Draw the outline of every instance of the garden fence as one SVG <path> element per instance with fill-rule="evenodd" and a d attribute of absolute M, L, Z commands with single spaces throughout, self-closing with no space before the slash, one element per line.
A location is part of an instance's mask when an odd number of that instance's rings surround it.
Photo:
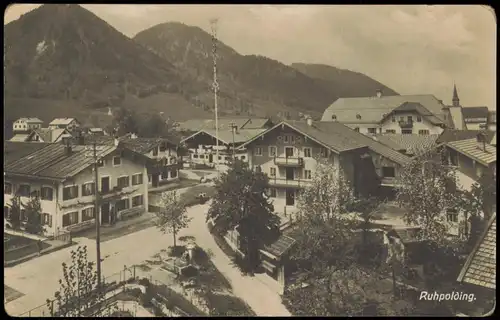
<path fill-rule="evenodd" d="M 131 280 L 135 279 L 136 273 L 136 266 L 132 266 L 130 267 L 124 267 L 124 269 L 105 278 L 104 279 L 103 284 L 107 294 L 108 293 L 121 287 L 124 288 L 127 282 Z M 58 310 L 58 303 L 55 299 L 50 301 L 49 305 L 46 303 L 34 308 L 19 315 L 19 317 L 52 317 L 57 314 Z"/>

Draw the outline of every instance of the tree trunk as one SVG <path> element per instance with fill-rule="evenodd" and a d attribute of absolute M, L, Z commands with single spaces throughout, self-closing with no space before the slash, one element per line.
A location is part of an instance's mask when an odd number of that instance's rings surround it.
<path fill-rule="evenodd" d="M 173 228 L 173 241 L 174 245 L 173 246 L 175 250 L 176 247 L 176 237 L 177 229 L 176 231 L 176 226 L 174 223 Z"/>

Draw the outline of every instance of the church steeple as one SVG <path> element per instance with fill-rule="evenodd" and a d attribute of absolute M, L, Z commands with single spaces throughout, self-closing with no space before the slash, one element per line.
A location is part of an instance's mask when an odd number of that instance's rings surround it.
<path fill-rule="evenodd" d="M 458 96 L 456 85 L 454 83 L 453 95 L 452 102 L 454 107 L 459 107 L 460 105 L 460 100 Z"/>

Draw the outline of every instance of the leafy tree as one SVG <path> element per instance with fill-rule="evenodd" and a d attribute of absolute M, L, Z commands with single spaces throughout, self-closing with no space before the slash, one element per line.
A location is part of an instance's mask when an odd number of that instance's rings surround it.
<path fill-rule="evenodd" d="M 151 114 L 144 117 L 139 126 L 138 132 L 141 137 L 149 138 L 162 137 L 166 135 L 170 132 L 170 127 L 168 123 L 160 116 L 155 114 Z"/>
<path fill-rule="evenodd" d="M 265 194 L 269 187 L 268 178 L 264 173 L 250 170 L 246 163 L 236 158 L 229 170 L 221 175 L 215 184 L 216 192 L 207 215 L 207 221 L 214 221 L 214 231 L 223 236 L 229 231 L 237 227 L 242 246 L 242 250 L 245 255 L 244 261 L 250 270 L 254 271 L 259 264 L 258 251 L 262 245 L 275 240 L 279 234 L 280 219 L 274 212 L 274 208 Z"/>
<path fill-rule="evenodd" d="M 457 180 L 456 173 L 453 167 L 442 164 L 440 160 L 442 156 L 439 151 L 433 151 L 418 155 L 407 164 L 403 168 L 399 177 L 399 186 L 396 195 L 397 202 L 406 209 L 404 220 L 411 225 L 421 226 L 422 230 L 422 238 L 438 244 L 443 244 L 449 225 L 445 219 L 445 212 L 450 209 L 455 207 L 460 193 L 457 187 Z"/>
<path fill-rule="evenodd" d="M 80 246 L 75 250 L 71 250 L 71 263 L 69 266 L 65 263 L 62 264 L 63 272 L 63 278 L 59 280 L 60 290 L 55 292 L 53 300 L 47 299 L 47 305 L 53 316 L 63 317 L 94 316 L 100 312 L 103 311 L 101 305 L 105 298 L 105 293 L 103 289 L 98 287 L 98 277 L 97 273 L 94 269 L 94 262 L 88 262 L 86 246 Z"/>
<path fill-rule="evenodd" d="M 177 248 L 176 241 L 176 237 L 178 233 L 181 229 L 186 228 L 191 220 L 187 215 L 186 204 L 181 200 L 176 191 L 162 193 L 160 203 L 160 211 L 155 213 L 158 218 L 156 224 L 159 229 L 164 233 L 172 233 L 173 237 L 174 244 L 174 248 Z"/>
<path fill-rule="evenodd" d="M 27 232 L 34 234 L 42 234 L 44 230 L 42 222 L 42 212 L 40 199 L 37 195 L 36 197 L 32 197 L 25 207 L 26 226 L 25 227 Z"/>
<path fill-rule="evenodd" d="M 316 170 L 311 183 L 299 194 L 298 201 L 299 216 L 311 213 L 321 216 L 326 215 L 327 220 L 332 214 L 343 213 L 347 212 L 349 207 L 354 199 L 352 190 L 349 183 L 341 170 L 337 170 L 331 163 L 321 159 L 317 159 L 317 163 Z"/>
<path fill-rule="evenodd" d="M 353 201 L 350 207 L 350 210 L 357 213 L 362 220 L 361 228 L 363 232 L 363 245 L 367 245 L 367 235 L 370 228 L 371 222 L 377 213 L 379 213 L 382 206 L 383 202 L 376 197 L 370 197 L 368 198 L 358 198 Z"/>
<path fill-rule="evenodd" d="M 11 201 L 9 218 L 11 225 L 14 230 L 19 230 L 21 225 L 21 212 L 23 205 L 21 201 L 20 196 L 17 192 L 12 198 Z"/>
<path fill-rule="evenodd" d="M 124 107 L 121 107 L 113 113 L 113 117 L 112 126 L 113 130 L 120 136 L 124 135 L 128 133 L 138 133 L 139 126 L 138 122 L 138 118 L 136 114 L 133 110 L 128 109 Z"/>

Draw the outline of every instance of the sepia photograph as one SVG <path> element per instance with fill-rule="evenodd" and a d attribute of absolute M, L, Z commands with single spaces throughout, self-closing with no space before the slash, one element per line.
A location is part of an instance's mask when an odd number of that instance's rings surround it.
<path fill-rule="evenodd" d="M 492 315 L 496 306 L 496 230 L 497 26 L 495 9 L 485 5 L 288 5 L 118 4 L 7 4 L 4 14 L 4 309 L 10 317 L 185 317 L 238 316 L 413 317 L 417 316 L 471 317 Z"/>

